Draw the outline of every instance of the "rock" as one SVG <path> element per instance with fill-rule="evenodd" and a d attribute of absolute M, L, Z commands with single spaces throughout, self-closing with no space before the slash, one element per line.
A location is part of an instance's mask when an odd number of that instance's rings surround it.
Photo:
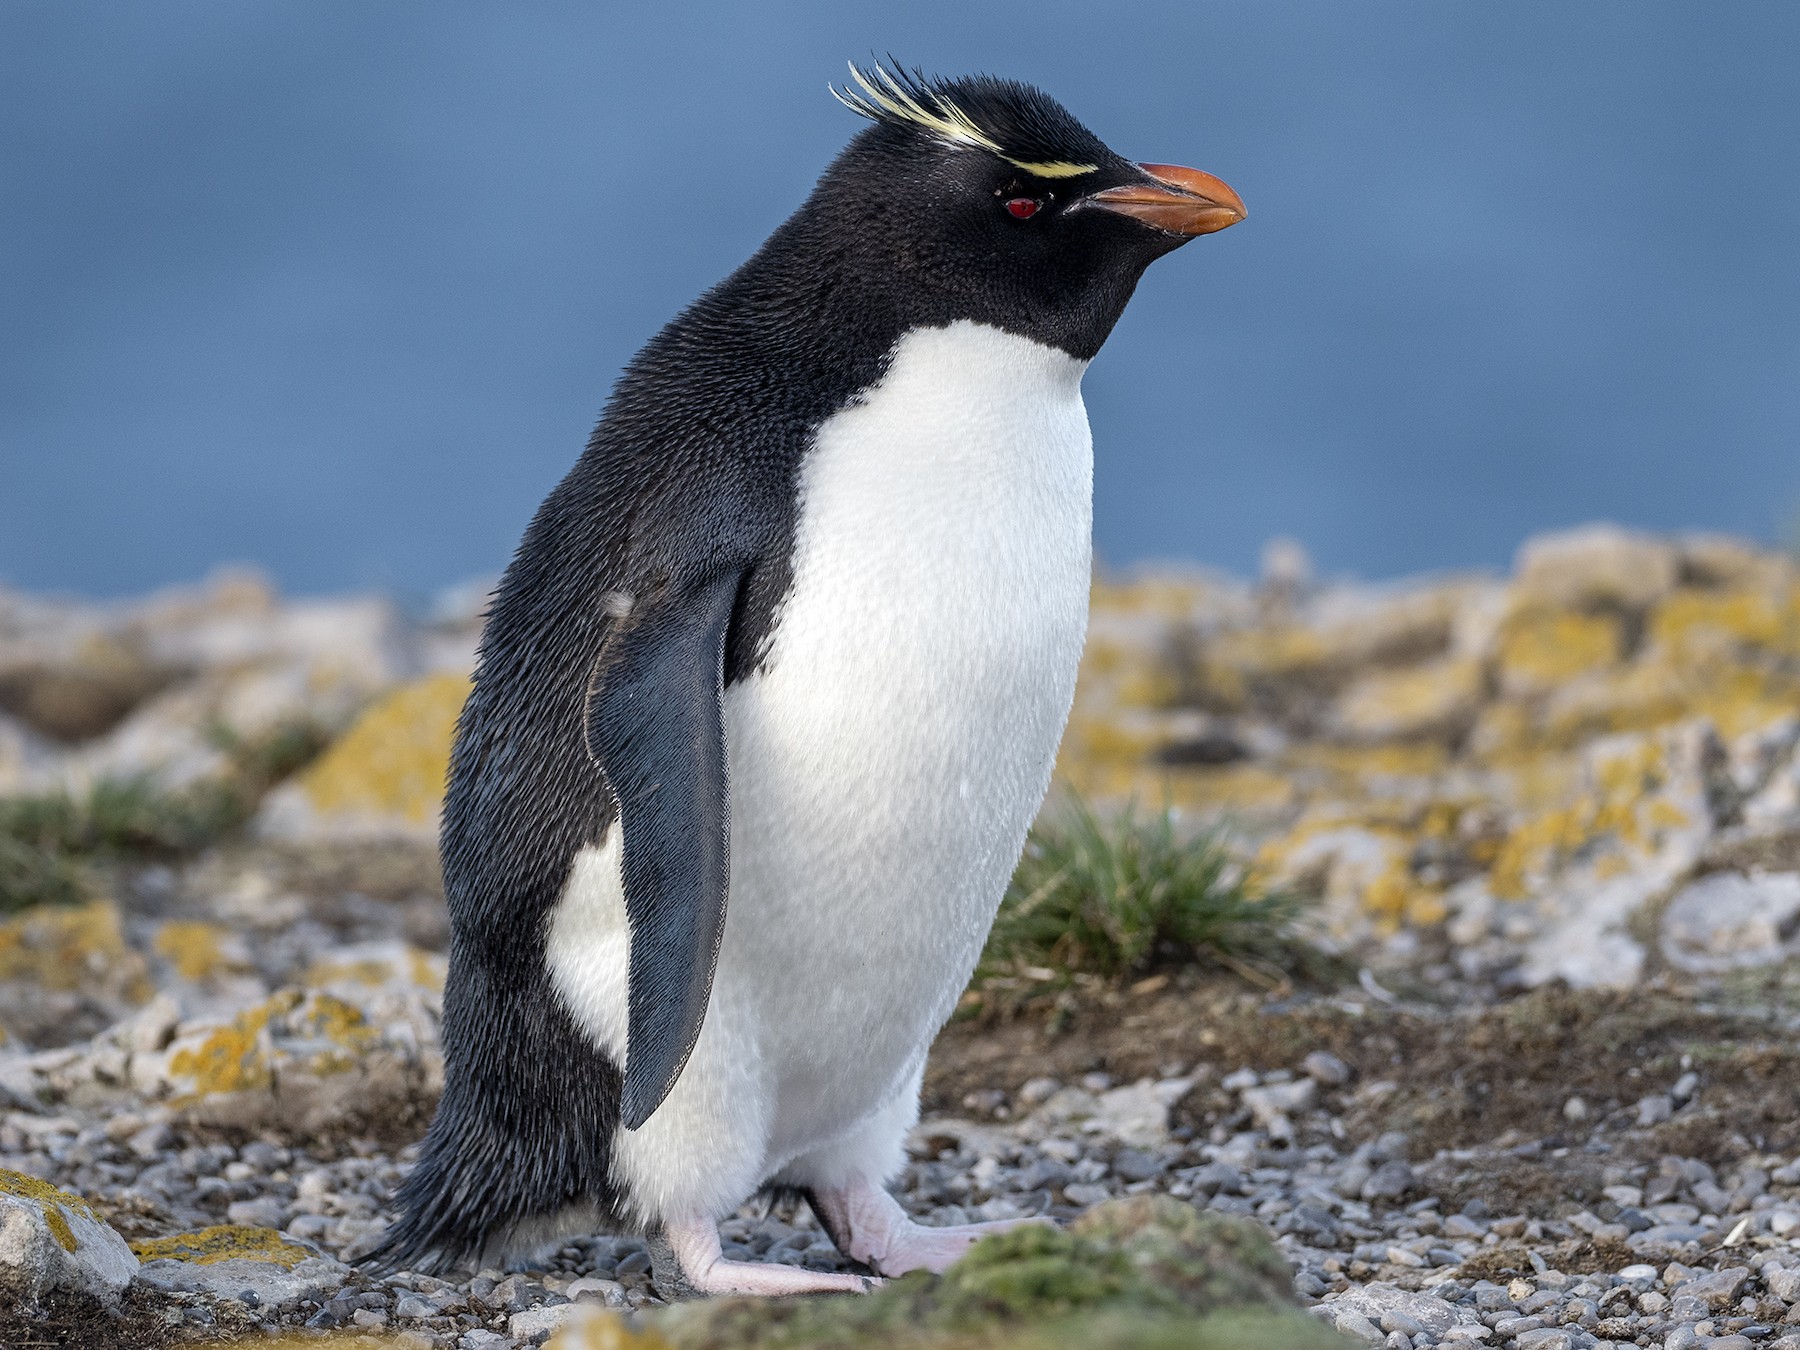
<path fill-rule="evenodd" d="M 1341 1086 L 1347 1083 L 1351 1076 L 1351 1070 L 1342 1060 L 1328 1052 L 1316 1050 L 1307 1054 L 1302 1065 L 1303 1070 L 1310 1078 L 1324 1086 Z"/>
<path fill-rule="evenodd" d="M 1585 687 L 1617 666 L 1624 647 L 1624 629 L 1621 620 L 1614 614 L 1583 614 L 1562 609 L 1525 607 L 1508 614 L 1498 629 L 1496 654 L 1500 692 L 1514 699 L 1567 697 L 1567 689 Z M 1480 748 L 1491 751 L 1494 732 L 1491 726 L 1476 729 L 1475 742 Z"/>
<path fill-rule="evenodd" d="M 1413 1170 L 1405 1161 L 1395 1159 L 1381 1163 L 1361 1186 L 1361 1197 L 1365 1200 L 1398 1200 L 1414 1189 L 1417 1183 Z"/>
<path fill-rule="evenodd" d="M 1345 1311 L 1357 1313 L 1376 1325 L 1385 1325 L 1382 1319 L 1397 1313 L 1441 1340 L 1454 1326 L 1478 1324 L 1479 1320 L 1472 1311 L 1459 1308 L 1443 1299 L 1428 1293 L 1405 1291 L 1389 1283 L 1374 1282 L 1327 1297 L 1324 1305 L 1340 1314 Z"/>
<path fill-rule="evenodd" d="M 468 691 L 468 680 L 460 674 L 439 674 L 394 690 L 370 707 L 341 739 L 295 781 L 276 790 L 266 801 L 257 823 L 258 831 L 267 838 L 290 840 L 378 837 L 391 834 L 435 838 L 454 724 Z"/>
<path fill-rule="evenodd" d="M 1800 871 L 1747 876 L 1724 871 L 1707 876 L 1680 890 L 1664 910 L 1660 927 L 1660 948 L 1666 960 L 1678 969 L 1694 974 L 1717 974 L 1731 969 L 1772 964 L 1793 953 L 1796 929 L 1800 927 Z"/>
<path fill-rule="evenodd" d="M 1293 1081 L 1244 1089 L 1242 1096 L 1244 1105 L 1249 1109 L 1256 1124 L 1268 1131 L 1271 1137 L 1280 1140 L 1291 1139 L 1293 1134 L 1289 1113 L 1309 1109 L 1316 1098 L 1318 1084 L 1311 1077 Z"/>
<path fill-rule="evenodd" d="M 93 1035 L 128 1017 L 152 995 L 147 961 L 127 943 L 120 907 L 111 900 L 94 900 L 84 904 L 36 906 L 0 921 L 0 1024 L 9 1034 L 0 1061 L 15 1059 L 21 1052 L 64 1046 Z"/>
<path fill-rule="evenodd" d="M 1521 546 L 1516 563 L 1515 589 L 1523 599 L 1553 608 L 1576 610 L 1614 608 L 1641 611 L 1674 589 L 1680 560 L 1674 548 L 1662 541 L 1602 523 L 1534 537 Z"/>
<path fill-rule="evenodd" d="M 1453 739 L 1465 733 L 1475 720 L 1485 693 L 1482 663 L 1466 657 L 1452 657 L 1418 666 L 1373 673 L 1356 682 L 1340 697 L 1332 715 L 1334 730 L 1345 739 L 1372 743 L 1421 739 Z"/>
<path fill-rule="evenodd" d="M 584 1301 L 598 1303 L 606 1307 L 621 1308 L 627 1306 L 624 1287 L 616 1281 L 591 1277 L 584 1277 L 571 1283 L 565 1292 L 570 1299 L 579 1302 Z"/>
<path fill-rule="evenodd" d="M 1712 1311 L 1719 1311 L 1730 1306 L 1743 1288 L 1751 1273 L 1744 1267 L 1730 1267 L 1697 1275 L 1672 1289 L 1672 1298 L 1692 1297 L 1699 1299 Z"/>
<path fill-rule="evenodd" d="M 166 1099 L 178 1120 L 254 1133 L 267 1129 L 295 1137 L 351 1132 L 382 1134 L 411 1129 L 441 1091 L 442 1065 L 436 1044 L 436 1018 L 441 996 L 442 960 L 385 943 L 376 950 L 385 955 L 315 968 L 311 975 L 323 988 L 282 990 L 223 1023 L 184 1024 L 163 1052 L 133 1059 L 130 1078 L 140 1091 Z"/>
<path fill-rule="evenodd" d="M 1365 1316 L 1353 1309 L 1346 1308 L 1337 1312 L 1333 1322 L 1337 1330 L 1370 1344 L 1381 1344 L 1383 1340 L 1383 1331 Z"/>
<path fill-rule="evenodd" d="M 17 1298 L 32 1304 L 51 1291 L 73 1292 L 108 1302 L 117 1301 L 137 1271 L 139 1263 L 122 1237 L 97 1217 L 84 1199 L 33 1177 L 0 1168 L 0 1284 Z"/>
<path fill-rule="evenodd" d="M 1190 1089 L 1191 1081 L 1183 1079 L 1154 1080 L 1143 1079 L 1129 1086 L 1111 1089 L 1098 1096 L 1093 1112 L 1084 1125 L 1086 1131 L 1102 1134 L 1133 1148 L 1156 1149 L 1168 1141 L 1170 1108 Z"/>
<path fill-rule="evenodd" d="M 586 1321 L 590 1311 L 575 1302 L 551 1306 L 538 1306 L 511 1314 L 508 1320 L 508 1333 L 517 1339 L 532 1340 L 548 1336 L 577 1318 Z"/>
<path fill-rule="evenodd" d="M 146 699 L 175 680 L 179 672 L 155 660 L 135 634 L 100 631 L 89 633 L 58 652 L 13 648 L 10 660 L 0 660 L 0 708 L 43 736 L 66 743 L 90 740 L 111 730 Z"/>
<path fill-rule="evenodd" d="M 1690 721 L 1651 734 L 1614 736 L 1592 743 L 1583 754 L 1581 780 L 1585 793 L 1573 806 L 1556 809 L 1516 830 L 1496 862 L 1492 879 L 1497 895 L 1539 891 L 1537 906 L 1547 922 L 1529 945 L 1518 975 L 1529 986 L 1560 979 L 1577 988 L 1628 988 L 1641 978 L 1646 952 L 1630 931 L 1630 922 L 1643 905 L 1675 883 L 1697 861 L 1712 829 L 1706 766 L 1717 752 L 1717 740 L 1709 724 Z"/>
<path fill-rule="evenodd" d="M 199 1292 L 218 1298 L 242 1299 L 247 1290 L 260 1306 L 287 1308 L 307 1299 L 324 1302 L 350 1277 L 350 1267 L 285 1238 L 271 1229 L 223 1225 L 136 1243 L 132 1248 L 141 1263 L 137 1276 L 144 1285 L 163 1292 Z"/>
<path fill-rule="evenodd" d="M 1155 1154 L 1144 1150 L 1127 1148 L 1119 1151 L 1113 1158 L 1111 1172 L 1121 1180 L 1130 1183 L 1149 1180 L 1161 1174 L 1165 1166 L 1164 1161 Z"/>

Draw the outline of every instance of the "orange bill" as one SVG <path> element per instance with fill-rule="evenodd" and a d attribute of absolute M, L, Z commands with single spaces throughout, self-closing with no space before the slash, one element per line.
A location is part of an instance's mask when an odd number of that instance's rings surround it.
<path fill-rule="evenodd" d="M 1148 163 L 1137 166 L 1154 181 L 1119 186 L 1096 193 L 1088 200 L 1101 207 L 1134 218 L 1169 233 L 1192 237 L 1222 230 L 1244 219 L 1247 212 L 1238 193 L 1212 174 L 1182 166 Z"/>

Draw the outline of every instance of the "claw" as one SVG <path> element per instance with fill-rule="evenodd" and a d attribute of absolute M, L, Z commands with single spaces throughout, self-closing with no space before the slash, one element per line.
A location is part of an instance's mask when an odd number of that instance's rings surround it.
<path fill-rule="evenodd" d="M 788 1264 L 733 1261 L 724 1259 L 716 1224 L 702 1216 L 666 1224 L 660 1238 L 651 1243 L 658 1291 L 670 1298 L 701 1296 L 781 1296 L 822 1293 L 865 1293 L 883 1282 L 863 1276 L 816 1271 Z M 675 1269 L 665 1271 L 658 1257 L 666 1256 Z"/>

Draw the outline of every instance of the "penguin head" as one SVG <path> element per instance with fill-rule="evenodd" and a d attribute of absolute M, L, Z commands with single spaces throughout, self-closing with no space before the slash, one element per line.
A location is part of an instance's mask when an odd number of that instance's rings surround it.
<path fill-rule="evenodd" d="M 807 213 L 828 223 L 835 255 L 854 257 L 869 284 L 914 323 L 966 318 L 1018 332 L 1087 359 L 1103 344 L 1148 264 L 1200 235 L 1221 230 L 1245 218 L 1244 203 L 1230 187 L 1210 174 L 1176 165 L 1134 163 L 1111 150 L 1059 103 L 1031 86 L 986 75 L 950 80 L 851 65 L 854 87 L 832 93 L 873 125 L 860 133 L 824 176 Z"/>

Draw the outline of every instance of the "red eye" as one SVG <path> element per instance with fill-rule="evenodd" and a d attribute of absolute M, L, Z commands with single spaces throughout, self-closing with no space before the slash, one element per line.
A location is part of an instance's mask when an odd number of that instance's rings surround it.
<path fill-rule="evenodd" d="M 1037 213 L 1041 204 L 1035 199 L 1024 197 L 1019 197 L 1005 201 L 1005 208 L 1014 218 L 1023 220 L 1028 219 Z"/>

